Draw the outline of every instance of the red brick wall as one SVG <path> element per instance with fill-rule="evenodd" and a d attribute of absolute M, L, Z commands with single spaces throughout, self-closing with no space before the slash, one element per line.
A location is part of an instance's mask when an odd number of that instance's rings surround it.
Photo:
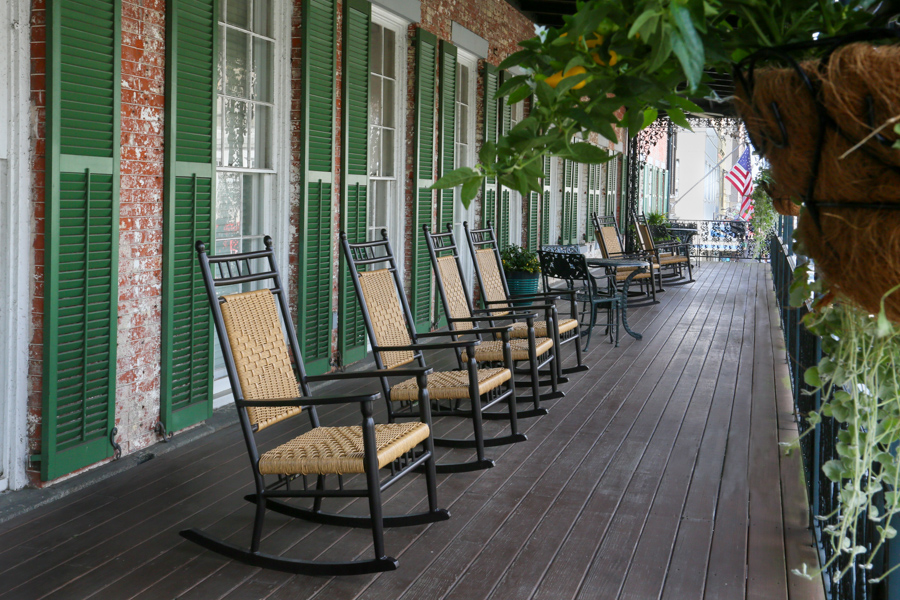
<path fill-rule="evenodd" d="M 158 439 L 152 430 L 159 418 L 160 402 L 160 356 L 163 206 L 165 50 L 165 0 L 122 0 L 121 123 L 121 166 L 118 330 L 116 420 L 123 453 L 129 453 L 149 445 Z"/>

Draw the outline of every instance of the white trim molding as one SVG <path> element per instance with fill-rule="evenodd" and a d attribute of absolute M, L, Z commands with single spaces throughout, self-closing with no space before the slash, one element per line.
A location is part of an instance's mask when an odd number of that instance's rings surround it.
<path fill-rule="evenodd" d="M 19 489 L 27 483 L 25 469 L 27 458 L 26 429 L 26 412 L 28 392 L 28 351 L 31 333 L 30 303 L 31 275 L 34 265 L 32 250 L 31 187 L 32 148 L 29 128 L 34 117 L 30 103 L 30 18 L 31 2 L 27 0 L 13 0 L 0 4 L 0 54 L 6 58 L 0 62 L 0 79 L 7 83 L 0 93 L 0 199 L 0 239 L 5 240 L 0 246 L 0 328 L 0 489 Z"/>

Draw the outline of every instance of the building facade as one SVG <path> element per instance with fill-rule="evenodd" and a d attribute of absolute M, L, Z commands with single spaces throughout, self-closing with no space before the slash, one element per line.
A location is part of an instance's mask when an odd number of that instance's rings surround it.
<path fill-rule="evenodd" d="M 507 75 L 495 67 L 534 32 L 534 24 L 503 0 L 10 0 L 0 12 L 0 44 L 9 58 L 0 68 L 10 85 L 0 92 L 0 175 L 4 265 L 0 304 L 0 489 L 47 484 L 114 458 L 117 447 L 125 456 L 204 420 L 231 397 L 217 355 L 194 248 L 197 239 L 222 254 L 259 248 L 264 235 L 272 235 L 287 281 L 304 359 L 311 373 L 343 368 L 366 357 L 366 337 L 336 242 L 342 229 L 354 239 L 370 239 L 386 229 L 398 251 L 418 329 L 436 327 L 431 273 L 421 233 L 424 224 L 461 231 L 463 221 L 496 225 L 502 244 L 576 243 L 590 238 L 589 213 L 620 213 L 625 192 L 622 158 L 600 167 L 546 159 L 544 193 L 524 197 L 489 180 L 471 207 L 464 209 L 455 190 L 433 191 L 428 187 L 445 172 L 475 162 L 483 140 L 496 138 L 528 114 L 529 101 L 510 106 L 493 95 Z M 591 141 L 621 151 L 625 147 L 594 137 Z"/>

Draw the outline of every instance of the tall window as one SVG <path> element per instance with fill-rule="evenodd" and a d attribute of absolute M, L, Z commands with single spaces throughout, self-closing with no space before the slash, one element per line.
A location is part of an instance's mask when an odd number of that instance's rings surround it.
<path fill-rule="evenodd" d="M 273 0 L 220 0 L 220 45 L 217 112 L 218 118 L 216 225 L 216 254 L 234 253 L 262 248 L 262 237 L 268 232 L 275 215 L 271 209 L 275 172 L 272 156 L 272 123 L 274 107 L 274 35 Z"/>
<path fill-rule="evenodd" d="M 510 229 L 510 244 L 523 245 L 522 239 L 523 221 L 523 199 L 521 193 L 514 190 L 510 190 Z M 524 101 L 520 101 L 511 106 L 510 131 L 524 118 Z"/>
<path fill-rule="evenodd" d="M 476 157 L 474 141 L 475 131 L 475 96 L 477 65 L 477 58 L 464 50 L 459 49 L 457 57 L 456 105 L 455 167 L 474 166 Z M 469 209 L 464 209 L 461 200 L 461 187 L 455 189 L 453 225 L 455 237 L 460 244 L 464 238 L 463 222 L 467 220 L 470 224 L 474 222 L 474 201 Z M 467 288 L 472 291 L 473 271 L 470 253 L 459 251 Z"/>
<path fill-rule="evenodd" d="M 400 93 L 405 90 L 403 74 L 398 63 L 401 56 L 405 62 L 405 52 L 400 52 L 400 42 L 405 40 L 405 28 L 391 22 L 390 18 L 373 9 L 370 37 L 369 124 L 369 168 L 368 239 L 380 239 L 380 230 L 386 228 L 395 244 L 399 233 L 398 221 L 402 210 L 402 181 L 398 176 L 402 162 L 401 147 L 403 139 L 401 106 L 405 100 L 405 94 L 401 100 Z"/>
<path fill-rule="evenodd" d="M 275 32 L 278 25 L 274 16 L 274 0 L 220 0 L 220 50 L 218 62 L 217 129 L 217 160 L 215 254 L 227 254 L 262 249 L 264 235 L 276 233 L 277 213 L 275 206 L 275 176 L 273 125 L 275 102 Z M 224 366 L 219 345 L 214 343 L 216 379 L 224 378 Z M 216 383 L 216 393 L 228 387 L 225 379 Z M 237 285 L 234 290 L 223 290 L 229 293 L 240 292 Z M 245 291 L 251 289 L 251 284 L 244 284 Z"/>

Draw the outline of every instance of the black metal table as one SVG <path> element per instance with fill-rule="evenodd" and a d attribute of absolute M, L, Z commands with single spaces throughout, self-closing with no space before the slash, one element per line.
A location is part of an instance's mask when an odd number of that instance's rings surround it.
<path fill-rule="evenodd" d="M 635 269 L 629 273 L 624 281 L 620 295 L 620 304 L 622 308 L 622 323 L 626 333 L 639 340 L 642 339 L 642 334 L 630 330 L 627 320 L 627 306 L 628 288 L 633 278 L 638 274 L 646 272 L 650 265 L 647 261 L 636 259 L 614 259 L 587 257 L 586 262 L 589 267 L 620 268 L 630 268 Z"/>

